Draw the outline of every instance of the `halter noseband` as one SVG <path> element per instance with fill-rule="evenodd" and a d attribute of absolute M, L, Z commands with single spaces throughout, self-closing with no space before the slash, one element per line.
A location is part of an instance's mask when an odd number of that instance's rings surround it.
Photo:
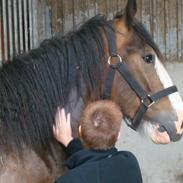
<path fill-rule="evenodd" d="M 139 98 L 141 102 L 141 105 L 132 122 L 126 118 L 125 117 L 125 121 L 129 127 L 136 131 L 141 122 L 144 115 L 148 109 L 149 108 L 156 102 L 162 98 L 167 96 L 178 91 L 176 86 L 172 86 L 162 90 L 156 93 L 151 95 L 144 90 L 137 81 L 132 75 L 129 71 L 122 59 L 120 55 L 117 53 L 116 42 L 115 33 L 114 28 L 113 21 L 110 21 L 110 26 L 107 30 L 109 46 L 109 50 L 110 54 L 109 59 L 108 57 L 109 70 L 107 78 L 104 89 L 104 94 L 103 99 L 107 99 L 111 98 L 111 95 L 114 77 L 116 71 L 121 75 L 136 94 Z M 111 64 L 111 59 L 115 57 L 119 59 L 119 63 L 118 63 L 114 65 Z"/>

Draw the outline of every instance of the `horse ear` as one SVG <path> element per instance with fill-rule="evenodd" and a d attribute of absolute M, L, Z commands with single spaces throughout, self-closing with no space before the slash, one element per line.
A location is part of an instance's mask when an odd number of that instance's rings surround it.
<path fill-rule="evenodd" d="M 137 11 L 137 4 L 136 0 L 128 0 L 126 7 L 125 14 L 125 22 L 127 27 L 130 28 L 133 22 L 135 15 Z"/>

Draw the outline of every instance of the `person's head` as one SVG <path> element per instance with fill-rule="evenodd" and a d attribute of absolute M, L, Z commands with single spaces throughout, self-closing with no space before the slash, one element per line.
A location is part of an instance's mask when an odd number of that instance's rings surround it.
<path fill-rule="evenodd" d="M 118 105 L 113 102 L 109 100 L 101 100 L 89 104 L 84 110 L 82 115 L 81 118 L 80 125 L 81 123 L 80 130 L 80 134 L 84 142 L 89 149 L 93 149 L 104 150 L 112 148 L 115 144 L 119 136 L 122 117 L 122 114 Z"/>

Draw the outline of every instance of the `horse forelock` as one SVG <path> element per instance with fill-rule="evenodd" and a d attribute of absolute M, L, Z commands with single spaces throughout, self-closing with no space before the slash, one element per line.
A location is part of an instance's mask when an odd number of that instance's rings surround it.
<path fill-rule="evenodd" d="M 152 48 L 157 55 L 159 59 L 163 62 L 164 61 L 163 56 L 158 47 L 154 41 L 152 37 L 142 23 L 135 19 L 133 24 L 132 27 L 136 36 L 140 38 L 141 42 L 143 43 L 143 42 Z"/>
<path fill-rule="evenodd" d="M 102 16 L 97 16 L 86 23 L 77 31 L 69 33 L 63 37 L 55 37 L 42 43 L 39 48 L 32 50 L 29 54 L 25 54 L 21 56 L 14 58 L 13 62 L 5 64 L 0 71 L 0 147 L 2 147 L 7 154 L 13 151 L 21 152 L 25 146 L 35 150 L 38 154 L 45 150 L 51 152 L 51 141 L 53 140 L 52 127 L 54 120 L 54 115 L 58 106 L 64 106 L 68 104 L 69 94 L 72 89 L 76 89 L 79 96 L 83 95 L 81 87 L 81 78 L 83 79 L 86 87 L 91 94 L 99 95 L 100 91 L 99 90 L 103 74 L 102 64 L 99 62 L 104 56 L 104 47 L 101 29 L 106 23 L 106 18 Z"/>
<path fill-rule="evenodd" d="M 151 47 L 155 52 L 161 61 L 164 61 L 163 57 L 158 47 L 154 41 L 152 37 L 142 23 L 138 21 L 138 20 L 134 18 L 131 28 L 134 30 L 134 36 L 137 36 L 141 40 L 140 42 L 141 44 L 144 43 Z M 115 16 L 116 19 L 125 19 L 125 15 L 126 15 L 125 11 L 120 11 L 122 12 L 118 12 Z"/>

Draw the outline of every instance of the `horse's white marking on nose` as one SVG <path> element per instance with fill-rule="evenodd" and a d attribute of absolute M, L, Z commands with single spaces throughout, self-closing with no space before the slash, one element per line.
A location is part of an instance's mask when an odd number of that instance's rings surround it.
<path fill-rule="evenodd" d="M 164 87 L 165 88 L 172 86 L 173 86 L 173 83 L 167 71 L 161 62 L 156 55 L 155 66 L 155 68 L 158 75 L 162 84 Z M 183 102 L 178 92 L 174 93 L 168 96 L 170 100 L 172 106 L 176 112 L 179 111 L 183 111 Z"/>

